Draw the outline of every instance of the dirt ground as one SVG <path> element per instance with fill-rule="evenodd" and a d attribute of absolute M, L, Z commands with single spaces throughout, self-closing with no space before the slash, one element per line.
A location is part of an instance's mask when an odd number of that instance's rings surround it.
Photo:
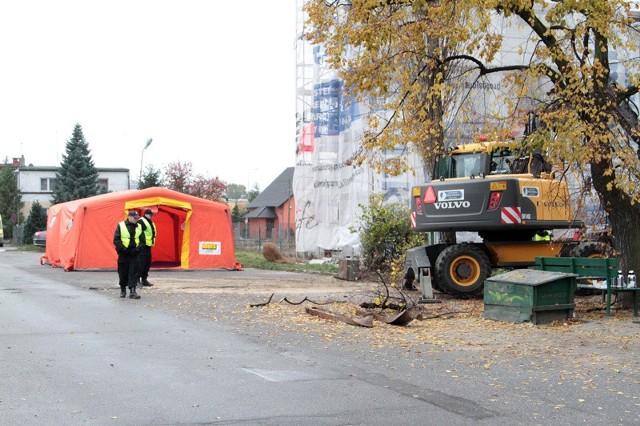
<path fill-rule="evenodd" d="M 601 295 L 577 296 L 573 319 L 555 321 L 549 324 L 513 323 L 483 319 L 484 302 L 481 298 L 464 300 L 437 293 L 438 304 L 415 304 L 417 317 L 406 326 L 390 325 L 379 319 L 374 319 L 371 327 L 361 327 L 308 314 L 307 308 L 312 308 L 349 318 L 361 318 L 366 312 L 391 316 L 398 312 L 376 309 L 366 310 L 359 306 L 364 302 L 371 302 L 380 294 L 384 294 L 384 287 L 375 282 L 345 281 L 325 275 L 246 270 L 238 272 L 206 272 L 152 273 L 150 279 L 155 283 L 154 287 L 141 289 L 142 303 L 150 307 L 159 306 L 172 310 L 178 315 L 187 315 L 206 320 L 219 321 L 247 329 L 270 325 L 268 333 L 275 335 L 291 332 L 309 334 L 334 342 L 343 340 L 358 341 L 371 348 L 390 346 L 401 348 L 412 354 L 431 351 L 472 352 L 472 362 L 481 367 L 534 355 L 575 359 L 577 364 L 591 363 L 600 367 L 606 365 L 613 369 L 629 368 L 640 372 L 640 322 L 634 321 L 631 309 L 616 309 L 611 317 L 605 316 Z M 420 298 L 418 291 L 405 292 L 410 306 Z"/>

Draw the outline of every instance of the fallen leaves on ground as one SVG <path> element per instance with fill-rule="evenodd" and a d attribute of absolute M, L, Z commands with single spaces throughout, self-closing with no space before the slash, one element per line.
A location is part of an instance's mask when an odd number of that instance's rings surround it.
<path fill-rule="evenodd" d="M 586 364 L 591 371 L 606 377 L 615 377 L 617 371 L 638 371 L 637 348 L 640 348 L 640 325 L 632 322 L 632 311 L 628 309 L 615 311 L 613 317 L 605 317 L 601 296 L 576 296 L 574 318 L 541 325 L 495 321 L 482 318 L 484 307 L 482 298 L 465 300 L 439 296 L 441 303 L 416 305 L 419 312 L 417 319 L 404 326 L 390 325 L 375 319 L 371 328 L 358 327 L 309 315 L 304 309 L 314 306 L 338 315 L 349 317 L 362 317 L 364 308 L 350 298 L 326 305 L 320 296 L 312 298 L 324 303 L 320 306 L 306 302 L 299 305 L 281 302 L 284 298 L 281 294 L 264 306 L 250 307 L 250 303 L 268 301 L 269 294 L 249 295 L 252 302 L 242 303 L 234 296 L 192 292 L 171 292 L 160 298 L 156 303 L 174 310 L 177 315 L 193 315 L 210 320 L 223 322 L 241 331 L 256 330 L 263 336 L 275 342 L 288 339 L 291 344 L 302 343 L 306 340 L 325 342 L 326 346 L 349 344 L 364 352 L 390 348 L 399 349 L 409 356 L 421 360 L 414 365 L 425 368 L 425 360 L 436 359 L 447 354 L 455 355 L 458 362 L 482 368 L 487 374 L 507 363 L 521 363 L 524 368 L 533 371 L 547 369 L 550 360 L 561 361 L 568 370 L 580 371 Z M 584 377 L 572 376 L 564 379 L 580 382 L 583 387 L 590 387 L 589 382 Z M 378 314 L 395 315 L 397 311 L 370 310 Z M 295 300 L 303 300 L 305 295 L 296 295 Z M 325 301 L 329 302 L 333 299 L 327 296 Z"/>
<path fill-rule="evenodd" d="M 465 361 L 474 363 L 485 369 L 497 368 L 501 363 L 537 355 L 558 358 L 574 359 L 581 366 L 588 364 L 611 372 L 628 362 L 639 362 L 632 357 L 632 348 L 640 347 L 640 325 L 632 323 L 632 314 L 628 311 L 616 312 L 612 318 L 605 318 L 598 296 L 580 298 L 576 303 L 575 318 L 539 325 L 495 321 L 482 318 L 484 307 L 482 299 L 460 300 L 448 298 L 437 304 L 418 305 L 422 320 L 418 319 L 403 327 L 394 326 L 375 320 L 373 328 L 363 329 L 309 315 L 302 306 L 294 306 L 287 304 L 271 304 L 258 309 L 246 307 L 243 311 L 245 324 L 256 322 L 267 324 L 277 322 L 279 326 L 274 333 L 299 331 L 336 343 L 342 340 L 357 341 L 370 348 L 394 347 L 417 353 L 433 351 L 437 353 L 462 351 L 470 355 Z M 335 303 L 321 306 L 325 310 L 348 317 L 362 317 L 363 309 L 355 303 Z M 614 357 L 601 353 L 597 348 L 616 347 L 620 352 Z M 527 365 L 532 370 L 545 368 L 544 359 Z M 386 315 L 398 314 L 393 310 Z"/>

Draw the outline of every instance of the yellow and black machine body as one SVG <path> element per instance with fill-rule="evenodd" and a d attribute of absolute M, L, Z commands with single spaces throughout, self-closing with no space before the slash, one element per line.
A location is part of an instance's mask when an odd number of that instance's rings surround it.
<path fill-rule="evenodd" d="M 535 256 L 557 256 L 575 254 L 580 241 L 558 241 L 536 238 L 536 234 L 544 230 L 581 227 L 583 223 L 573 217 L 570 197 L 566 181 L 556 178 L 551 166 L 539 152 L 525 152 L 513 149 L 513 142 L 481 142 L 456 147 L 436 159 L 433 181 L 412 188 L 411 207 L 411 227 L 416 232 L 477 232 L 482 242 L 450 242 L 418 247 L 408 251 L 405 269 L 405 285 L 412 285 L 416 279 L 423 287 L 423 296 L 428 299 L 432 294 L 424 291 L 423 278 L 428 278 L 432 287 L 453 295 L 474 295 L 482 292 L 484 281 L 490 274 L 493 267 L 522 267 L 534 265 Z M 581 250 L 594 250 L 594 244 Z"/>

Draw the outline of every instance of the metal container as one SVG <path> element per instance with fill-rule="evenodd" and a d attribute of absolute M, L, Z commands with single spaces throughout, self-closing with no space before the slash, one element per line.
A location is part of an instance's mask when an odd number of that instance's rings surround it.
<path fill-rule="evenodd" d="M 627 288 L 633 288 L 637 287 L 636 276 L 634 270 L 629 270 L 627 278 Z"/>
<path fill-rule="evenodd" d="M 614 287 L 617 287 L 622 288 L 626 287 L 625 280 L 625 278 L 622 272 L 622 270 L 618 270 L 618 274 Z"/>
<path fill-rule="evenodd" d="M 577 274 L 526 269 L 519 269 L 488 278 L 484 285 L 484 318 L 510 322 L 523 322 L 530 321 L 535 324 L 541 324 L 559 320 L 571 318 L 573 314 Z"/>

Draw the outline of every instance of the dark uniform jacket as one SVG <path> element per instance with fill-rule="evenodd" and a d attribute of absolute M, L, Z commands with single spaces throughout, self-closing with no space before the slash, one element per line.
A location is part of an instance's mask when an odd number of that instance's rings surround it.
<path fill-rule="evenodd" d="M 121 237 L 120 223 L 118 223 L 114 236 L 113 242 L 115 246 L 116 250 L 119 255 L 129 254 L 130 255 L 136 255 L 139 251 L 139 247 L 136 247 L 136 242 L 135 238 L 136 228 L 141 225 L 132 223 L 125 219 L 125 223 L 130 235 L 129 247 L 124 247 Z M 141 233 L 140 238 L 140 244 L 143 245 L 145 236 L 144 233 Z"/>

